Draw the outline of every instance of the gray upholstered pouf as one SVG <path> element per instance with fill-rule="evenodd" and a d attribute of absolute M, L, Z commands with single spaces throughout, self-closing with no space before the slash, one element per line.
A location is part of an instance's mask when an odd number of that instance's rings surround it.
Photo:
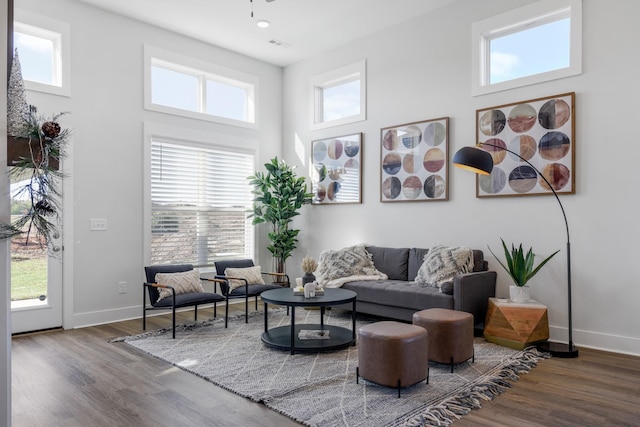
<path fill-rule="evenodd" d="M 358 361 L 357 376 L 378 384 L 390 387 L 398 388 L 398 397 L 400 397 L 400 388 L 413 385 L 426 379 L 428 384 L 428 345 L 427 332 L 423 327 L 392 321 L 383 321 L 363 326 L 358 331 Z"/>

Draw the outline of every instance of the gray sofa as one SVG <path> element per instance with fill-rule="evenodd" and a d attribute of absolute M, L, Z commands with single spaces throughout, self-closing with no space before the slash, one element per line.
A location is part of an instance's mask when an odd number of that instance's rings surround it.
<path fill-rule="evenodd" d="M 455 276 L 451 286 L 443 286 L 443 290 L 453 289 L 451 294 L 443 293 L 436 287 L 421 286 L 413 282 L 428 250 L 419 248 L 391 248 L 372 246 L 367 246 L 366 250 L 371 254 L 375 267 L 388 276 L 388 280 L 346 282 L 341 288 L 357 292 L 356 310 L 360 313 L 411 322 L 413 313 L 428 308 L 445 308 L 468 312 L 474 315 L 474 323 L 477 329 L 482 328 L 486 314 L 488 298 L 495 296 L 496 282 L 496 271 L 488 271 L 488 265 L 481 250 L 473 250 L 474 264 L 473 272 Z M 350 307 L 340 306 L 346 310 Z"/>

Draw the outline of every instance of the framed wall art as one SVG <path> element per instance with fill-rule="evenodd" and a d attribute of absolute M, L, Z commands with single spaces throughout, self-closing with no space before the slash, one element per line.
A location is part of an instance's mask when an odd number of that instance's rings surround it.
<path fill-rule="evenodd" d="M 312 204 L 361 203 L 361 175 L 362 153 L 362 132 L 343 136 L 312 141 L 312 163 L 313 167 L 311 180 L 313 197 Z"/>
<path fill-rule="evenodd" d="M 381 129 L 381 189 L 380 194 L 381 202 L 435 201 L 448 201 L 448 117 L 440 118 L 388 127 Z"/>
<path fill-rule="evenodd" d="M 553 194 L 548 185 L 528 163 L 503 149 L 512 151 L 523 157 L 542 173 L 557 193 L 575 193 L 575 115 L 574 111 L 575 92 L 482 109 L 476 111 L 476 141 L 493 156 L 494 166 L 491 175 L 476 175 L 476 197 L 520 196 Z"/>

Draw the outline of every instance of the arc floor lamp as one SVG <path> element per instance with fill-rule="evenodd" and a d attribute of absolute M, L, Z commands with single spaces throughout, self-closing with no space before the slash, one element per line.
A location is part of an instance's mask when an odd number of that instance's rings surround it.
<path fill-rule="evenodd" d="M 490 175 L 494 165 L 492 155 L 488 152 L 480 148 L 483 145 L 503 150 L 519 158 L 531 167 L 544 181 L 553 193 L 560 207 L 563 217 L 566 230 L 567 273 L 568 323 L 568 343 L 548 342 L 542 343 L 537 346 L 538 350 L 550 353 L 552 356 L 564 358 L 573 358 L 578 357 L 578 349 L 573 345 L 572 330 L 572 307 L 571 284 L 571 263 L 569 230 L 568 223 L 565 211 L 560 199 L 556 191 L 546 177 L 534 166 L 526 159 L 515 152 L 501 146 L 488 143 L 481 143 L 476 147 L 464 147 L 457 151 L 453 158 L 453 162 L 454 166 L 483 175 Z"/>

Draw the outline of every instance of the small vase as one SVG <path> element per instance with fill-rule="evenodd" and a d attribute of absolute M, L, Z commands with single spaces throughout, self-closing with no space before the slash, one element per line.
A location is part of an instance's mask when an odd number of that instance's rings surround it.
<path fill-rule="evenodd" d="M 305 273 L 302 277 L 302 281 L 303 285 L 307 283 L 310 283 L 316 280 L 316 278 L 313 273 Z"/>
<path fill-rule="evenodd" d="M 521 286 L 511 285 L 509 289 L 510 299 L 512 302 L 519 303 L 524 303 L 530 301 L 530 290 L 528 286 Z"/>

